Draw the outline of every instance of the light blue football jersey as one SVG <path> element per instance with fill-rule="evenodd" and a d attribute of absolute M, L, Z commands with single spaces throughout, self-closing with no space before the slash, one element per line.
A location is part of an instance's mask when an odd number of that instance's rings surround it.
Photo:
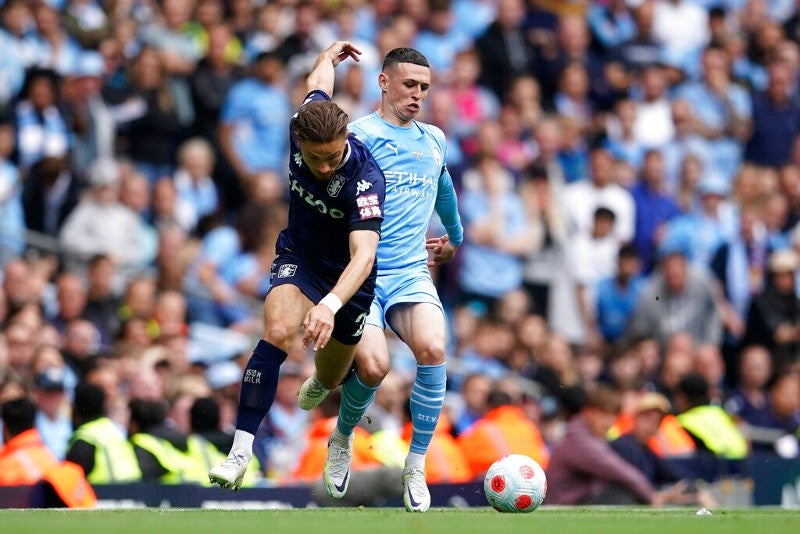
<path fill-rule="evenodd" d="M 386 122 L 375 112 L 352 122 L 348 127 L 368 148 L 384 173 L 386 189 L 381 237 L 377 252 L 378 267 L 379 273 L 397 271 L 426 265 L 428 256 L 425 246 L 427 228 L 435 208 L 439 215 L 451 241 L 457 246 L 461 243 L 463 236 L 453 184 L 445 163 L 446 141 L 443 133 L 438 127 L 414 121 L 410 127 L 403 128 Z"/>

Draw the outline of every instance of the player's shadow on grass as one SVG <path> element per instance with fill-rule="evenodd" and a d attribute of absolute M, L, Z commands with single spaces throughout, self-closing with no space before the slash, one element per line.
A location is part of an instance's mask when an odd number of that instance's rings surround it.
<path fill-rule="evenodd" d="M 319 506 L 326 507 L 358 506 L 378 507 L 392 505 L 402 506 L 402 468 L 382 466 L 382 467 L 365 469 L 352 472 L 348 490 L 345 496 L 340 499 L 333 498 L 328 495 L 321 479 L 315 482 L 311 486 L 312 495 Z"/>

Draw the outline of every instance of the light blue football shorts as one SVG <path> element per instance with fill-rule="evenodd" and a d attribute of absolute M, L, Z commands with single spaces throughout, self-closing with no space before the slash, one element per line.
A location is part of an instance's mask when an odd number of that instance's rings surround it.
<path fill-rule="evenodd" d="M 443 307 L 426 265 L 419 269 L 411 271 L 400 271 L 390 274 L 378 272 L 375 290 L 375 296 L 372 302 L 366 323 L 384 329 L 387 325 L 386 315 L 392 306 L 403 303 L 430 303 L 435 305 L 443 311 Z"/>

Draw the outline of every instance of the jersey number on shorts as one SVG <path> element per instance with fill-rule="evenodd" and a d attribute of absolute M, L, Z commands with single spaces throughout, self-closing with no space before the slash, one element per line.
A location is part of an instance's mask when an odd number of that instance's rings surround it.
<path fill-rule="evenodd" d="M 363 333 L 364 328 L 368 314 L 365 312 L 358 315 L 355 322 L 358 326 L 357 330 L 353 335 L 354 337 L 361 336 Z"/>

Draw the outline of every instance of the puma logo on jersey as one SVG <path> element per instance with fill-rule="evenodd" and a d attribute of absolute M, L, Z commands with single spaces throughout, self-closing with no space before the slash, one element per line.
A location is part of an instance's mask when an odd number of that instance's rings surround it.
<path fill-rule="evenodd" d="M 395 153 L 396 157 L 399 153 L 399 147 L 398 145 L 394 145 L 388 142 L 385 144 L 387 148 L 388 148 Z"/>

